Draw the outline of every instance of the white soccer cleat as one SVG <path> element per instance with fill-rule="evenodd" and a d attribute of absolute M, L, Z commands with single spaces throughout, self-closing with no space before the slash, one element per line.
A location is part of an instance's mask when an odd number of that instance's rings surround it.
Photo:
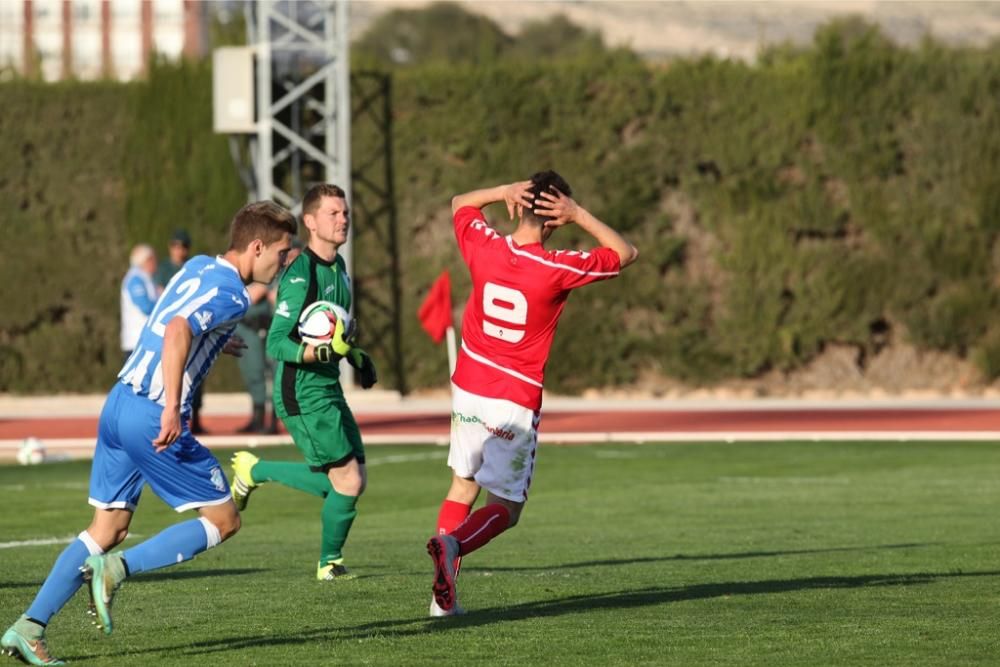
<path fill-rule="evenodd" d="M 443 610 L 432 597 L 430 604 L 429 613 L 429 617 L 442 617 L 462 615 L 466 613 L 464 609 L 459 605 L 457 600 L 451 610 Z"/>

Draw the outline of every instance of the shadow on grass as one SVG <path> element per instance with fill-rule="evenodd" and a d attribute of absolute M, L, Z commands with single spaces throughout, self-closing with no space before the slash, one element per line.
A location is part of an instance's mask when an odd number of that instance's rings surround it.
<path fill-rule="evenodd" d="M 39 588 L 43 582 L 0 582 L 0 589 L 27 588 Z"/>
<path fill-rule="evenodd" d="M 902 543 L 885 545 L 789 550 L 739 552 L 722 554 L 678 554 L 667 556 L 598 560 L 540 566 L 484 567 L 464 566 L 462 571 L 507 572 L 552 571 L 577 568 L 613 566 L 632 564 L 677 561 L 728 560 L 797 555 L 900 549 L 941 546 L 937 543 Z"/>
<path fill-rule="evenodd" d="M 281 636 L 267 635 L 250 636 L 242 635 L 205 641 L 78 657 L 106 657 L 152 653 L 199 655 L 244 649 L 311 642 L 412 636 L 456 630 L 504 622 L 525 620 L 604 610 L 621 610 L 679 602 L 734 596 L 776 594 L 814 590 L 849 589 L 873 587 L 926 585 L 940 580 L 1000 576 L 1000 571 L 962 572 L 863 575 L 838 577 L 834 576 L 757 581 L 722 582 L 670 587 L 651 587 L 631 591 L 575 596 L 475 611 L 462 616 L 431 620 L 425 616 L 377 621 L 349 627 L 318 628 Z"/>
<path fill-rule="evenodd" d="M 940 546 L 940 543 L 901 543 L 885 545 L 812 549 L 740 552 L 723 554 L 676 554 L 670 556 L 599 560 L 537 566 L 491 567 L 476 567 L 466 565 L 463 569 L 466 573 L 481 572 L 512 572 L 553 571 L 578 568 L 616 566 L 635 564 L 675 561 L 726 560 L 782 556 L 914 548 Z M 144 574 L 130 580 L 129 584 L 145 581 L 159 581 L 219 576 L 251 574 L 267 571 L 259 568 L 244 568 L 223 570 L 198 570 Z M 40 587 L 42 582 L 0 582 L 0 589 L 11 588 Z M 399 570 L 390 565 L 366 563 L 365 569 L 391 569 L 393 574 L 400 574 Z M 384 574 L 365 574 L 358 577 L 359 579 L 384 577 Z M 404 574 L 424 574 L 423 569 L 419 572 L 407 572 Z"/>
<path fill-rule="evenodd" d="M 260 568 L 234 568 L 232 569 L 192 570 L 173 572 L 160 572 L 136 575 L 127 582 L 129 586 L 138 583 L 154 581 L 165 581 L 224 576 L 235 576 L 260 573 L 268 570 Z M 44 582 L 6 582 L 0 581 L 0 589 L 27 588 L 40 588 Z"/>
<path fill-rule="evenodd" d="M 173 572 L 168 571 L 140 574 L 128 579 L 128 585 L 153 581 L 165 581 L 213 577 L 237 576 L 267 572 L 265 568 L 232 568 L 227 569 L 185 570 Z"/>

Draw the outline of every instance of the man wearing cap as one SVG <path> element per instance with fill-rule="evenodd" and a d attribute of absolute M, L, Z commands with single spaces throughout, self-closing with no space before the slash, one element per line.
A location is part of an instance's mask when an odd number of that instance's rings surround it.
<path fill-rule="evenodd" d="M 171 278 L 179 271 L 190 255 L 191 239 L 187 231 L 182 229 L 178 229 L 173 232 L 168 245 L 168 254 L 169 260 L 160 263 L 157 269 L 154 280 L 160 292 L 164 290 Z"/>

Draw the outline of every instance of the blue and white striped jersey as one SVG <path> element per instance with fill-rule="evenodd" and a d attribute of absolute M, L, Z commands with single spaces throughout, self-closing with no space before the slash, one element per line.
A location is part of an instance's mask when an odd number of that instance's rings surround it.
<path fill-rule="evenodd" d="M 121 312 L 121 331 L 120 339 L 122 351 L 134 350 L 142 329 L 157 300 L 155 286 L 150 276 L 138 267 L 132 267 L 126 274 L 123 279 L 120 292 Z"/>
<path fill-rule="evenodd" d="M 120 382 L 131 387 L 136 395 L 146 397 L 161 405 L 165 404 L 161 357 L 166 326 L 173 318 L 182 317 L 187 321 L 193 337 L 182 380 L 181 414 L 190 414 L 190 398 L 209 371 L 215 360 L 249 306 L 250 298 L 235 266 L 220 256 L 214 257 L 200 255 L 189 260 L 169 282 L 142 330 L 136 347 L 119 374 Z"/>

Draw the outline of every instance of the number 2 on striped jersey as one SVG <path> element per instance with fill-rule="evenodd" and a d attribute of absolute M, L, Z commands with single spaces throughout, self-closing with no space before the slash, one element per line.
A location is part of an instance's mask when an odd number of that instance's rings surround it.
<path fill-rule="evenodd" d="M 163 303 L 162 299 L 157 305 L 157 309 L 149 316 L 152 323 L 150 327 L 152 332 L 161 337 L 165 334 L 166 323 L 167 316 L 171 313 L 177 311 L 181 308 L 188 302 L 198 289 L 201 283 L 201 279 L 197 278 L 192 278 L 183 282 L 178 286 L 176 294 L 176 299 L 169 305 L 161 309 Z M 166 288 L 169 292 L 170 285 Z"/>

